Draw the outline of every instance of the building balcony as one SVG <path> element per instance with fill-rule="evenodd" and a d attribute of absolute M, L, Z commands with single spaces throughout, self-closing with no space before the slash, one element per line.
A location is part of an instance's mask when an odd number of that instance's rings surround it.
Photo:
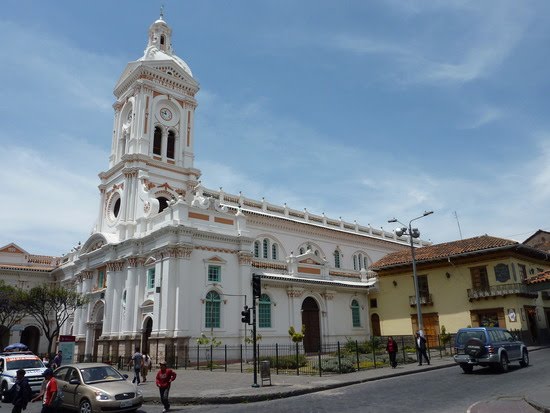
<path fill-rule="evenodd" d="M 433 303 L 432 294 L 423 294 L 419 296 L 420 300 L 420 304 L 423 305 L 433 305 Z M 416 305 L 416 296 L 409 296 L 409 303 L 411 307 Z"/>
<path fill-rule="evenodd" d="M 515 283 L 513 284 L 509 284 L 489 286 L 483 288 L 471 289 L 467 290 L 468 297 L 470 301 L 482 299 L 491 297 L 495 298 L 500 297 L 504 297 L 510 295 L 517 295 L 531 298 L 535 298 L 538 296 L 538 292 L 533 292 L 528 290 L 527 286 L 521 283 Z"/>

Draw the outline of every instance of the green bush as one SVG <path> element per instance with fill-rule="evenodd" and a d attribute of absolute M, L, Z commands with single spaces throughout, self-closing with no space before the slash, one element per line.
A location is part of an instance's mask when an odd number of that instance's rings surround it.
<path fill-rule="evenodd" d="M 288 369 L 295 369 L 299 367 L 303 367 L 307 365 L 307 360 L 305 355 L 299 353 L 298 358 L 298 366 L 297 361 L 296 355 L 286 356 L 279 356 L 277 361 L 275 356 L 262 357 L 262 361 L 265 360 L 269 360 L 271 368 Z"/>
<path fill-rule="evenodd" d="M 347 358 L 342 358 L 339 363 L 337 358 L 331 358 L 327 359 L 323 359 L 321 362 L 321 370 L 325 372 L 346 373 L 350 373 L 356 371 L 355 365 L 353 361 Z"/>
<path fill-rule="evenodd" d="M 381 341 L 380 342 L 380 337 L 373 337 L 373 339 L 360 342 L 347 337 L 347 341 L 343 347 L 343 351 L 347 353 L 356 353 L 357 351 L 361 354 L 373 353 L 373 348 L 378 349 L 380 345 Z"/>

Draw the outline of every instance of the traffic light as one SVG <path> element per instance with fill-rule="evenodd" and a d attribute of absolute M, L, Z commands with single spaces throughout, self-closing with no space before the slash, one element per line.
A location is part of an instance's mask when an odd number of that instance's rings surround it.
<path fill-rule="evenodd" d="M 252 279 L 252 283 L 253 297 L 258 299 L 261 295 L 261 275 L 257 274 L 253 274 Z"/>
<path fill-rule="evenodd" d="M 252 310 L 247 306 L 245 304 L 244 309 L 245 310 L 241 312 L 242 317 L 241 320 L 242 322 L 247 324 L 251 324 L 250 310 Z"/>

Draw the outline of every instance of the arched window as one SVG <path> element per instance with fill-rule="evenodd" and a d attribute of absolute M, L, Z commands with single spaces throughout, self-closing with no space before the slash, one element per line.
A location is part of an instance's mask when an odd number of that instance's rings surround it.
<path fill-rule="evenodd" d="M 220 318 L 221 302 L 220 297 L 218 293 L 214 291 L 211 291 L 207 293 L 205 301 L 205 328 L 220 328 Z"/>
<path fill-rule="evenodd" d="M 302 255 L 304 254 L 304 249 L 302 246 L 299 250 L 299 254 Z"/>
<path fill-rule="evenodd" d="M 168 202 L 169 202 L 167 198 L 165 197 L 158 197 L 157 199 L 159 202 L 159 213 L 161 212 L 168 207 Z"/>
<path fill-rule="evenodd" d="M 271 328 L 271 302 L 269 296 L 265 294 L 262 294 L 259 300 L 259 322 L 258 326 L 261 328 Z"/>
<path fill-rule="evenodd" d="M 161 45 L 164 45 L 165 43 L 165 36 L 163 35 L 161 35 L 160 42 Z"/>
<path fill-rule="evenodd" d="M 157 155 L 161 155 L 162 139 L 162 132 L 161 128 L 157 127 L 156 126 L 154 131 L 153 150 L 153 154 Z"/>
<path fill-rule="evenodd" d="M 340 258 L 340 253 L 337 248 L 334 252 L 334 264 L 335 268 L 339 268 L 341 267 Z"/>
<path fill-rule="evenodd" d="M 167 158 L 172 159 L 176 158 L 175 157 L 175 134 L 173 131 L 169 131 L 167 141 L 167 147 L 166 154 Z"/>
<path fill-rule="evenodd" d="M 361 270 L 362 266 L 363 257 L 361 253 L 359 253 L 358 258 L 358 270 Z"/>
<path fill-rule="evenodd" d="M 353 327 L 361 327 L 360 312 L 360 307 L 358 302 L 354 299 L 351 304 L 352 316 L 352 323 Z"/>
<path fill-rule="evenodd" d="M 364 260 L 364 264 L 363 268 L 367 269 L 368 267 L 368 259 L 365 255 Z"/>
<path fill-rule="evenodd" d="M 278 247 L 276 243 L 273 243 L 272 246 L 272 258 L 273 260 L 277 260 L 278 258 Z"/>
<path fill-rule="evenodd" d="M 260 256 L 260 243 L 259 241 L 255 241 L 254 244 L 254 256 L 255 258 L 259 258 Z"/>
<path fill-rule="evenodd" d="M 269 246 L 269 241 L 268 239 L 264 239 L 263 242 L 263 258 L 266 259 L 268 258 Z"/>
<path fill-rule="evenodd" d="M 357 257 L 355 254 L 353 257 L 353 266 L 354 270 L 355 270 L 359 269 L 357 267 Z"/>
<path fill-rule="evenodd" d="M 314 251 L 314 255 L 319 256 L 319 252 L 320 251 L 316 250 Z"/>

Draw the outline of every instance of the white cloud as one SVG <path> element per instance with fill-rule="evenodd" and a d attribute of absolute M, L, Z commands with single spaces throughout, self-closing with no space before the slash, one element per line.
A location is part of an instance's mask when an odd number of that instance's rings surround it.
<path fill-rule="evenodd" d="M 413 36 L 406 30 L 401 31 L 403 38 L 388 40 L 380 36 L 374 37 L 368 34 L 359 35 L 348 33 L 329 34 L 329 39 L 321 41 L 330 47 L 361 55 L 378 54 L 390 59 L 392 65 L 383 67 L 393 73 L 392 79 L 407 84 L 430 84 L 441 85 L 471 82 L 490 75 L 507 59 L 522 39 L 530 21 L 531 15 L 528 5 L 501 1 L 496 5 L 487 2 L 451 1 L 432 2 L 418 1 L 416 2 L 395 2 L 397 10 L 411 12 L 417 15 L 407 24 L 428 25 L 429 31 L 424 27 Z M 446 25 L 441 25 L 439 21 L 447 21 Z M 457 26 L 453 32 L 449 26 Z M 388 73 L 384 72 L 382 76 L 387 77 Z"/>

